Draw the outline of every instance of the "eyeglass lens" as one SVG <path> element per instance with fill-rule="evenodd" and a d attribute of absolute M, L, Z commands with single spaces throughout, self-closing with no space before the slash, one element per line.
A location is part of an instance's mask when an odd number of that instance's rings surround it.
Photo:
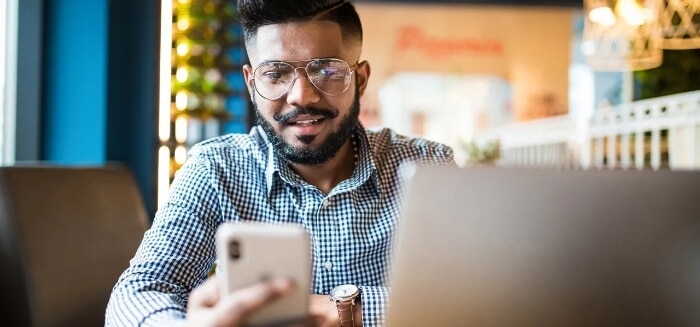
<path fill-rule="evenodd" d="M 341 94 L 346 91 L 349 86 L 351 81 L 352 71 L 347 63 L 338 59 L 316 59 L 311 61 L 304 67 L 310 81 L 318 90 L 327 95 L 333 96 Z M 256 68 L 254 75 L 255 75 L 256 89 L 261 96 L 268 99 L 275 99 L 280 97 L 286 93 L 291 87 L 297 78 L 297 68 L 290 64 L 285 62 L 268 62 L 262 64 Z"/>

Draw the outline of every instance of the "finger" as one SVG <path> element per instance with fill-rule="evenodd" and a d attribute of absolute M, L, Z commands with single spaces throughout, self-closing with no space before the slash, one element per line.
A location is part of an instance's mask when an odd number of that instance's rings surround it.
<path fill-rule="evenodd" d="M 222 310 L 221 314 L 227 316 L 230 320 L 242 321 L 253 312 L 261 307 L 290 292 L 293 288 L 293 283 L 287 279 L 279 279 L 269 282 L 256 284 L 236 291 L 229 296 L 223 298 L 219 306 L 217 306 L 217 310 Z"/>
<path fill-rule="evenodd" d="M 297 321 L 290 323 L 288 327 L 316 327 L 320 326 L 320 321 L 319 319 L 315 317 L 310 316 L 298 321 Z"/>
<path fill-rule="evenodd" d="M 207 279 L 204 283 L 197 287 L 192 291 L 190 295 L 189 304 L 200 307 L 212 307 L 219 302 L 220 295 L 219 284 L 218 280 L 215 276 Z"/>
<path fill-rule="evenodd" d="M 333 327 L 338 325 L 339 321 L 336 317 L 335 319 L 331 319 L 328 317 L 324 315 L 316 314 L 312 314 L 312 315 L 309 319 L 310 324 L 309 324 L 305 326 L 324 327 Z"/>

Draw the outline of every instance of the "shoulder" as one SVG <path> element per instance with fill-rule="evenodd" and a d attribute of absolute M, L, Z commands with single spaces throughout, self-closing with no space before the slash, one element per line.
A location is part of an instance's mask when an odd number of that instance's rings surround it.
<path fill-rule="evenodd" d="M 255 161 L 264 161 L 267 154 L 267 144 L 264 138 L 260 136 L 254 127 L 249 134 L 235 133 L 219 136 L 205 140 L 194 145 L 188 153 L 189 160 L 203 160 L 220 164 L 227 163 L 232 164 Z"/>
<path fill-rule="evenodd" d="M 250 134 L 228 134 L 208 139 L 194 145 L 189 149 L 186 161 L 177 169 L 173 183 L 173 187 L 186 193 L 190 190 L 201 188 L 205 185 L 211 186 L 216 190 L 220 191 L 225 188 L 243 187 L 248 185 L 239 181 L 250 181 L 264 175 L 267 157 L 269 152 L 264 138 L 252 131 Z"/>
<path fill-rule="evenodd" d="M 454 163 L 454 154 L 452 148 L 444 144 L 418 137 L 411 137 L 400 134 L 393 130 L 388 128 L 371 128 L 366 130 L 367 136 L 375 157 L 389 156 L 391 158 L 408 159 L 428 162 L 450 164 Z"/>

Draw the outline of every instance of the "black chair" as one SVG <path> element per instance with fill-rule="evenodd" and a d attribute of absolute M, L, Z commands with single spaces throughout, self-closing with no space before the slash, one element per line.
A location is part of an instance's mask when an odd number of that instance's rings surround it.
<path fill-rule="evenodd" d="M 112 289 L 121 273 L 126 269 L 140 242 L 149 222 L 145 208 L 132 175 L 125 167 L 50 167 L 44 166 L 22 167 L 0 167 L 0 299 L 0 320 L 4 326 L 103 326 L 106 306 Z"/>

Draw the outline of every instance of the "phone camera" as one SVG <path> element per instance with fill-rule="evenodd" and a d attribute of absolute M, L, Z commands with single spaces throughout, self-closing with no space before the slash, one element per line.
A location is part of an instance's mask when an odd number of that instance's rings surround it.
<path fill-rule="evenodd" d="M 241 254 L 240 251 L 240 244 L 238 240 L 232 240 L 229 244 L 229 253 L 230 257 L 234 260 L 238 260 L 239 259 Z"/>

